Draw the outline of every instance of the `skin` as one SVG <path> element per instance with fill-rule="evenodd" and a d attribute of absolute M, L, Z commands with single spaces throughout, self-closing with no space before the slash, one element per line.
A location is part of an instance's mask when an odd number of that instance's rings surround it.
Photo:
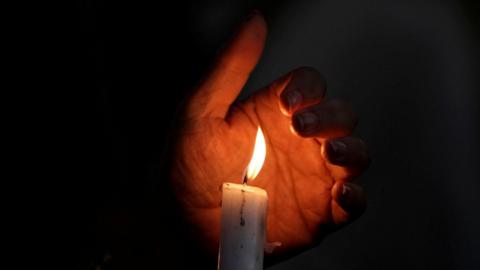
<path fill-rule="evenodd" d="M 267 242 L 281 242 L 282 245 L 266 256 L 267 264 L 288 258 L 319 243 L 323 237 L 360 216 L 365 208 L 365 199 L 361 187 L 350 182 L 366 168 L 369 160 L 365 143 L 361 140 L 350 136 L 357 122 L 355 115 L 348 103 L 339 99 L 325 98 L 326 84 L 320 73 L 312 68 L 299 68 L 288 73 L 244 101 L 233 104 L 261 55 L 266 40 L 267 26 L 262 16 L 255 11 L 240 28 L 236 34 L 216 60 L 214 66 L 188 99 L 181 114 L 183 126 L 177 135 L 172 154 L 171 176 L 176 195 L 188 220 L 206 251 L 214 258 L 217 252 L 220 233 L 221 191 L 219 187 L 225 182 L 241 183 L 243 174 L 252 154 L 257 128 L 262 127 L 267 145 L 267 156 L 263 167 L 258 176 L 248 184 L 266 189 L 269 197 L 269 206 L 267 220 Z"/>

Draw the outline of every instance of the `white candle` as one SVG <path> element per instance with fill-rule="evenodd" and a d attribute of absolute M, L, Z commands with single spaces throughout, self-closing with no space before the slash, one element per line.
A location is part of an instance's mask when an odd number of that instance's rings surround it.
<path fill-rule="evenodd" d="M 263 259 L 265 238 L 265 234 L 267 203 L 267 194 L 265 190 L 259 188 L 241 184 L 225 183 L 222 189 L 223 193 L 222 204 L 221 236 L 219 258 L 219 269 L 224 270 L 258 270 L 263 269 Z"/>
<path fill-rule="evenodd" d="M 248 186 L 245 182 L 244 184 L 224 183 L 222 187 L 222 206 L 221 229 L 220 246 L 218 262 L 218 269 L 223 270 L 259 270 L 263 269 L 263 264 L 264 246 L 266 239 L 266 225 L 267 203 L 268 199 L 266 191 L 258 187 Z M 265 159 L 266 153 L 265 141 L 260 127 L 257 133 L 253 156 L 247 168 L 246 179 L 253 180 L 259 173 Z"/>

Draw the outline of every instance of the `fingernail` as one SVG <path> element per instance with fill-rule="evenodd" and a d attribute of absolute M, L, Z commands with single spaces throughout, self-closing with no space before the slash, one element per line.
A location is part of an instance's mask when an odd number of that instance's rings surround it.
<path fill-rule="evenodd" d="M 327 150 L 329 150 L 327 154 L 330 161 L 337 162 L 341 162 L 345 160 L 345 156 L 347 148 L 346 144 L 344 142 L 337 140 L 333 140 L 328 142 L 329 146 Z"/>
<path fill-rule="evenodd" d="M 342 184 L 342 196 L 346 196 L 350 191 L 351 193 L 351 187 L 347 186 L 346 184 Z"/>
<path fill-rule="evenodd" d="M 261 15 L 261 12 L 258 10 L 256 9 L 254 10 L 246 17 L 244 21 L 245 23 L 252 19 L 253 17 L 257 15 Z"/>
<path fill-rule="evenodd" d="M 287 93 L 287 96 L 288 110 L 291 114 L 295 108 L 300 104 L 303 98 L 301 93 L 297 91 L 292 91 Z"/>
<path fill-rule="evenodd" d="M 351 196 L 352 190 L 352 188 L 345 184 L 342 184 L 342 190 L 341 195 L 339 199 L 341 204 L 345 206 L 349 201 Z"/>
<path fill-rule="evenodd" d="M 308 112 L 306 112 L 295 116 L 293 120 L 293 124 L 295 128 L 299 131 L 307 132 L 312 130 L 317 126 L 318 122 L 318 117 L 314 113 Z"/>

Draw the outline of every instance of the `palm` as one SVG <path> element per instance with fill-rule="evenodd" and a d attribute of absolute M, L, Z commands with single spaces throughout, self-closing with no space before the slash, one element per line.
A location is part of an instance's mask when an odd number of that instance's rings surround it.
<path fill-rule="evenodd" d="M 181 193 L 185 193 L 180 198 L 191 214 L 196 224 L 200 225 L 213 243 L 218 243 L 219 229 L 221 192 L 218 187 L 224 182 L 241 182 L 243 172 L 251 155 L 257 126 L 261 126 L 267 143 L 267 157 L 262 170 L 258 176 L 251 184 L 266 189 L 269 197 L 269 204 L 267 237 L 268 241 L 279 241 L 287 250 L 310 245 L 315 237 L 320 235 L 320 225 L 332 223 L 331 190 L 334 180 L 330 175 L 321 154 L 321 145 L 317 140 L 301 138 L 290 131 L 290 119 L 283 115 L 278 108 L 276 98 L 267 91 L 262 91 L 237 107 L 232 108 L 228 122 L 217 118 L 201 120 L 190 124 L 181 138 L 180 149 L 178 159 L 184 161 L 178 169 L 181 176 Z"/>

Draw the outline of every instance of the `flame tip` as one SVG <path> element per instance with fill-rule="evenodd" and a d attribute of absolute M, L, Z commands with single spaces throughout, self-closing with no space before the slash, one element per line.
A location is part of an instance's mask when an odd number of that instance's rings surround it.
<path fill-rule="evenodd" d="M 246 177 L 248 180 L 252 180 L 257 176 L 261 169 L 264 163 L 266 155 L 266 145 L 264 136 L 261 127 L 259 126 L 257 130 L 254 149 L 253 152 L 252 157 L 247 167 Z"/>

